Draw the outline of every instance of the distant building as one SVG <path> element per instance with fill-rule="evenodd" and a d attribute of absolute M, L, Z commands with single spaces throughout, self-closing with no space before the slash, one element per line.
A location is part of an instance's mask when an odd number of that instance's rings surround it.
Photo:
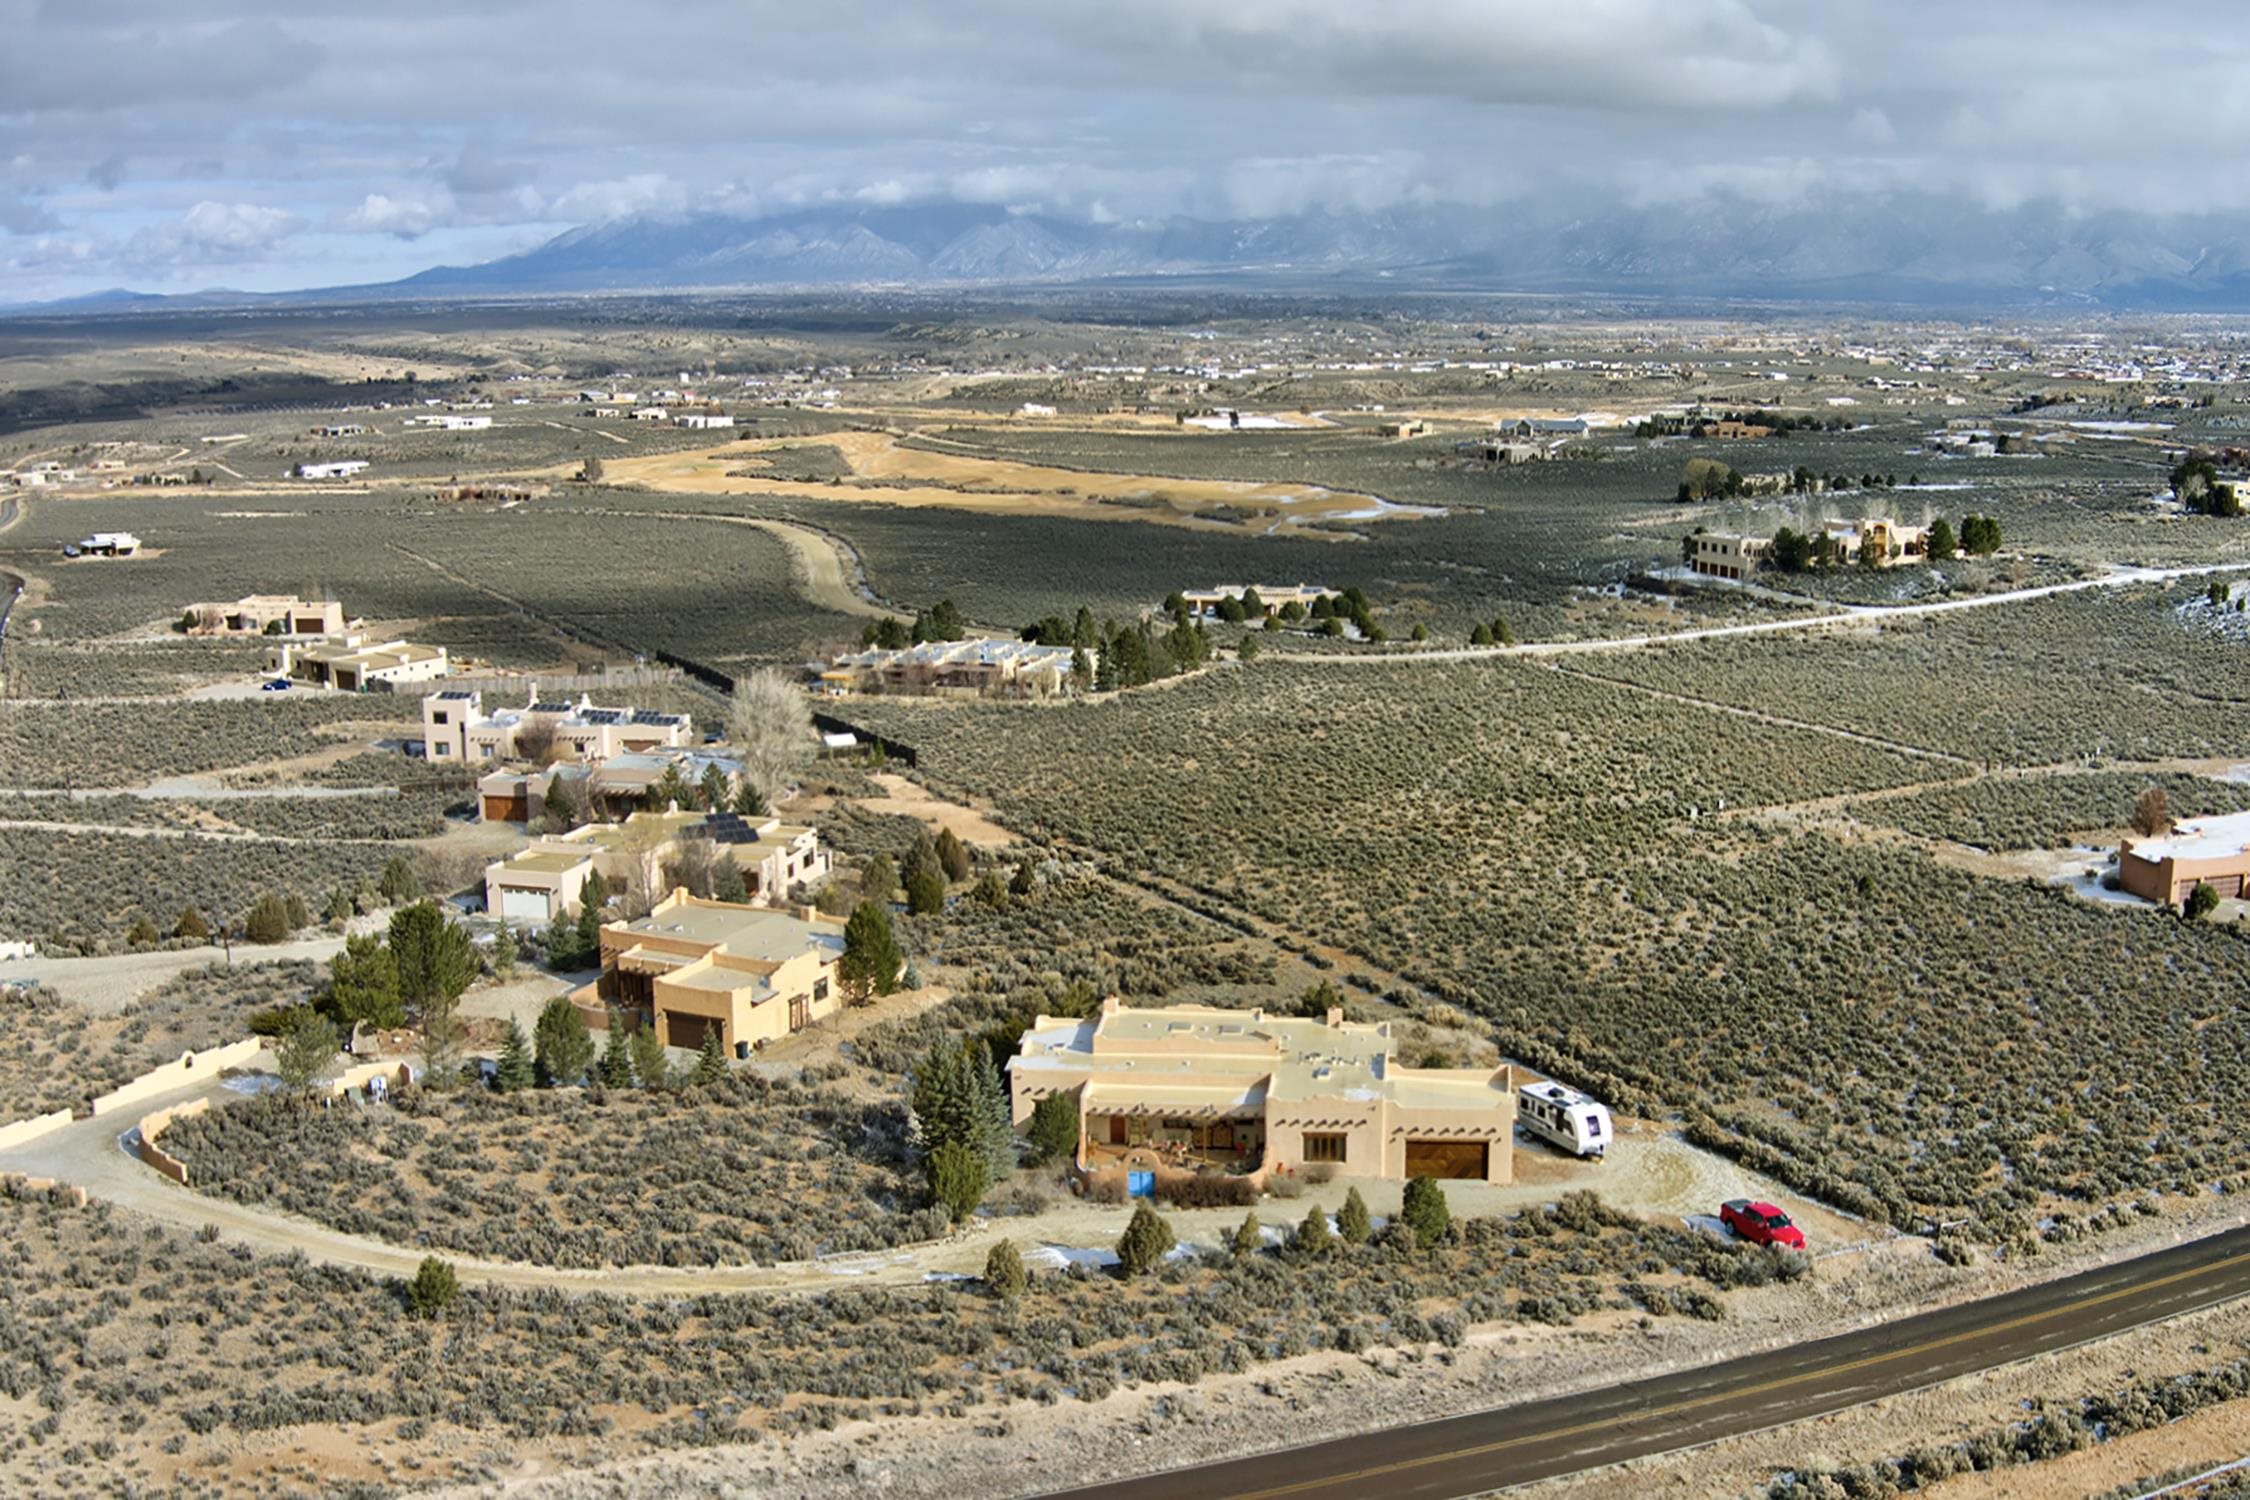
<path fill-rule="evenodd" d="M 1019 409 L 1021 416 L 1033 418 L 1043 418 L 1057 416 L 1057 409 L 1054 405 L 1025 401 Z"/>
<path fill-rule="evenodd" d="M 1190 614 L 1198 618 L 1217 618 L 1223 604 L 1229 600 L 1240 601 L 1249 593 L 1256 593 L 1259 618 L 1280 614 L 1292 602 L 1307 610 L 1320 599 L 1341 597 L 1339 590 L 1299 583 L 1294 585 L 1220 585 L 1213 588 L 1182 590 L 1180 596 L 1188 606 Z"/>
<path fill-rule="evenodd" d="M 1021 1128 L 1042 1100 L 1060 1094 L 1070 1099 L 1079 1118 L 1078 1166 L 1096 1176 L 1121 1176 L 1129 1190 L 1153 1191 L 1159 1176 L 1216 1167 L 1259 1179 L 1319 1166 L 1349 1176 L 1397 1180 L 1418 1176 L 1505 1183 L 1510 1181 L 1517 1095 L 1510 1068 L 1412 1068 L 1399 1063 L 1391 1023 L 1349 1024 L 1338 1009 L 1318 1021 L 1210 1007 L 1127 1008 L 1112 996 L 1092 1019 L 1037 1017 L 1008 1066 L 1012 1119 Z"/>
<path fill-rule="evenodd" d="M 322 437 L 333 438 L 351 437 L 364 435 L 367 430 L 364 425 L 356 423 L 340 423 L 326 425 L 316 429 L 317 434 Z"/>
<path fill-rule="evenodd" d="M 1549 456 L 1546 448 L 1533 442 L 1512 442 L 1493 439 L 1464 441 L 1455 445 L 1455 453 L 1497 466 L 1508 467 L 1542 461 Z"/>
<path fill-rule="evenodd" d="M 1582 438 L 1590 433 L 1591 425 L 1584 418 L 1521 418 L 1495 423 L 1496 429 L 1502 436 L 1519 440 L 1561 439 Z"/>
<path fill-rule="evenodd" d="M 636 709 L 596 707 L 588 697 L 541 701 L 530 695 L 521 708 L 497 708 L 487 714 L 480 691 L 453 689 L 428 695 L 423 702 L 424 750 L 430 761 L 485 762 L 524 759 L 580 761 L 603 759 L 625 753 L 689 745 L 693 740 L 692 716 Z"/>
<path fill-rule="evenodd" d="M 300 463 L 293 471 L 296 478 L 311 480 L 327 480 L 353 477 L 369 468 L 369 461 L 353 459 L 313 463 Z"/>
<path fill-rule="evenodd" d="M 2186 902 L 2197 884 L 2209 884 L 2220 897 L 2242 897 L 2246 878 L 2250 876 L 2250 812 L 2184 820 L 2162 837 L 2125 839 L 2120 846 L 2118 864 L 2119 883 L 2128 892 L 2159 904 L 2176 905 Z"/>
<path fill-rule="evenodd" d="M 819 686 L 830 693 L 890 693 L 923 696 L 986 697 L 1052 697 L 1070 690 L 1074 647 L 1043 645 L 1017 640 L 969 640 L 927 643 L 898 650 L 872 650 L 845 654 L 818 675 Z M 1089 647 L 1085 654 L 1091 668 L 1098 654 Z"/>
<path fill-rule="evenodd" d="M 230 603 L 200 603 L 189 606 L 187 613 L 194 621 L 191 634 L 263 634 L 276 625 L 275 634 L 308 635 L 342 635 L 351 625 L 339 600 L 307 600 L 294 595 L 251 595 Z"/>
<path fill-rule="evenodd" d="M 528 823 L 542 818 L 550 801 L 566 783 L 577 795 L 577 805 L 591 809 L 597 817 L 620 815 L 644 806 L 650 792 L 675 767 L 683 783 L 697 788 L 714 765 L 731 784 L 743 773 L 740 759 L 702 747 L 623 752 L 603 759 L 553 761 L 525 770 L 498 769 L 485 773 L 478 782 L 480 816 L 484 821 Z"/>
<path fill-rule="evenodd" d="M 1888 566 L 1926 558 L 1928 549 L 1927 529 L 1885 519 L 1862 521 L 1829 521 L 1822 528 L 1834 547 L 1837 560 L 1844 563 L 1862 563 L 1869 548 L 1875 549 L 1876 566 Z"/>
<path fill-rule="evenodd" d="M 676 425 L 684 429 L 707 430 L 732 428 L 735 424 L 734 417 L 723 412 L 685 412 L 675 419 Z"/>
<path fill-rule="evenodd" d="M 1767 539 L 1727 533 L 1697 532 L 1687 539 L 1687 562 L 1692 571 L 1703 575 L 1735 581 L 1746 581 L 1754 574 L 1770 551 L 1771 543 Z"/>
<path fill-rule="evenodd" d="M 307 641 L 281 641 L 266 652 L 267 673 L 342 691 L 365 692 L 377 685 L 402 685 L 445 677 L 450 669 L 445 648 L 420 645 L 401 640 L 370 642 L 362 632 L 348 632 Z"/>
<path fill-rule="evenodd" d="M 1419 419 L 1403 419 L 1379 424 L 1376 429 L 1378 436 L 1394 439 L 1405 439 L 1423 435 L 1428 431 L 1427 424 Z"/>
<path fill-rule="evenodd" d="M 709 838 L 713 857 L 736 865 L 753 905 L 768 905 L 784 900 L 801 885 L 816 884 L 830 874 L 831 857 L 812 828 L 785 824 L 774 816 L 752 819 L 729 813 L 638 810 L 621 822 L 588 823 L 563 834 L 540 837 L 520 853 L 487 866 L 485 878 L 487 912 L 504 920 L 544 926 L 579 909 L 585 883 L 597 870 L 612 889 L 637 888 L 662 877 L 663 867 L 678 858 L 685 840 Z"/>
<path fill-rule="evenodd" d="M 1774 429 L 1768 426 L 1731 419 L 1723 419 L 1704 424 L 1700 430 L 1700 436 L 1722 440 L 1755 440 L 1771 436 Z"/>

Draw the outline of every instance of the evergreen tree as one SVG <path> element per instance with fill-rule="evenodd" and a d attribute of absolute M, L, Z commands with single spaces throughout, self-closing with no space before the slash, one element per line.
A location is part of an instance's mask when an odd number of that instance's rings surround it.
<path fill-rule="evenodd" d="M 1291 1237 L 1290 1247 L 1292 1254 L 1302 1259 L 1311 1260 L 1326 1254 L 1334 1247 L 1334 1241 L 1325 1210 L 1317 1206 L 1310 1209 Z"/>
<path fill-rule="evenodd" d="M 1371 1216 L 1356 1186 L 1349 1189 L 1346 1199 L 1337 1216 L 1337 1235 L 1345 1244 L 1355 1246 L 1364 1244 L 1372 1237 L 1373 1229 Z"/>
<path fill-rule="evenodd" d="M 697 1087 L 710 1087 L 724 1081 L 729 1074 L 720 1027 L 713 1025 L 706 1026 L 691 1080 Z"/>
<path fill-rule="evenodd" d="M 1952 527 L 1943 517 L 1938 517 L 1933 523 L 1928 533 L 1926 541 L 1928 559 L 1934 562 L 1951 560 L 1959 549 Z"/>
<path fill-rule="evenodd" d="M 403 855 L 393 855 L 385 863 L 378 882 L 378 892 L 389 904 L 398 905 L 417 900 L 423 895 L 422 884 L 415 875 L 410 861 Z"/>
<path fill-rule="evenodd" d="M 1404 1190 L 1400 1219 L 1414 1230 L 1418 1245 L 1434 1246 L 1445 1236 L 1450 1224 L 1449 1206 L 1442 1190 L 1435 1180 L 1427 1176 L 1417 1176 L 1409 1181 Z"/>
<path fill-rule="evenodd" d="M 591 872 L 581 888 L 580 901 L 582 910 L 599 911 L 608 904 L 611 893 L 607 879 L 598 868 Z"/>
<path fill-rule="evenodd" d="M 915 1066 L 909 1100 L 915 1130 L 926 1152 L 943 1143 L 966 1144 L 982 1150 L 962 1047 L 949 1038 L 935 1043 Z"/>
<path fill-rule="evenodd" d="M 971 871 L 971 858 L 967 847 L 954 831 L 948 828 L 941 831 L 935 843 L 935 852 L 938 863 L 948 882 L 958 882 L 967 879 Z"/>
<path fill-rule="evenodd" d="M 128 931 L 126 940 L 129 946 L 137 950 L 156 947 L 162 940 L 162 936 L 151 919 L 144 913 L 137 913 Z"/>
<path fill-rule="evenodd" d="M 994 1245 L 988 1255 L 983 1277 L 988 1289 L 996 1296 L 1011 1301 L 1020 1298 L 1027 1290 L 1028 1276 L 1021 1254 L 1011 1239 L 1002 1239 Z"/>
<path fill-rule="evenodd" d="M 510 925 L 504 920 L 496 931 L 491 956 L 492 969 L 496 977 L 505 980 L 513 977 L 519 958 L 519 945 Z"/>
<path fill-rule="evenodd" d="M 897 869 L 888 855 L 879 853 L 870 858 L 860 874 L 859 889 L 862 901 L 880 903 L 887 908 L 899 884 Z"/>
<path fill-rule="evenodd" d="M 246 941 L 259 944 L 272 944 L 282 942 L 289 934 L 286 908 L 280 897 L 271 891 L 263 894 L 254 902 L 244 920 L 242 932 Z"/>
<path fill-rule="evenodd" d="M 293 933 L 302 929 L 310 924 L 311 918 L 308 906 L 301 894 L 293 891 L 284 896 L 284 907 L 288 930 Z"/>
<path fill-rule="evenodd" d="M 1262 1227 L 1254 1212 L 1248 1214 L 1233 1234 L 1230 1244 L 1231 1252 L 1236 1259 L 1244 1258 L 1259 1251 L 1263 1245 Z"/>
<path fill-rule="evenodd" d="M 714 813 L 726 811 L 729 798 L 728 777 L 717 763 L 708 764 L 700 781 L 701 803 L 704 810 Z"/>
<path fill-rule="evenodd" d="M 1009 883 L 1010 894 L 1019 898 L 1032 895 L 1036 884 L 1036 874 L 1032 861 L 1027 857 L 1018 861 Z"/>
<path fill-rule="evenodd" d="M 931 867 L 918 868 L 908 879 L 906 887 L 909 911 L 915 915 L 935 915 L 942 912 L 945 904 L 946 888 L 943 877 Z"/>
<path fill-rule="evenodd" d="M 747 818 L 765 817 L 769 809 L 765 797 L 755 784 L 747 778 L 743 778 L 736 789 L 732 804 L 733 811 Z"/>
<path fill-rule="evenodd" d="M 871 899 L 862 901 L 846 924 L 845 950 L 837 965 L 837 979 L 855 1003 L 864 1003 L 878 995 L 891 994 L 897 987 L 903 960 L 893 932 L 888 908 Z"/>
<path fill-rule="evenodd" d="M 649 1089 L 667 1088 L 671 1082 L 667 1048 L 652 1024 L 635 1028 L 629 1037 L 633 1076 L 641 1087 Z"/>
<path fill-rule="evenodd" d="M 652 809 L 661 811 L 692 806 L 695 800 L 677 762 L 671 760 L 648 792 L 647 803 Z"/>
<path fill-rule="evenodd" d="M 435 1319 L 456 1300 L 459 1294 L 458 1280 L 452 1264 L 428 1255 L 421 1264 L 414 1278 L 404 1288 L 404 1300 L 410 1315 L 426 1319 Z"/>
<path fill-rule="evenodd" d="M 964 1061 L 963 1078 L 968 1098 L 970 1137 L 964 1142 L 981 1151 L 989 1162 L 992 1181 L 1001 1181 L 1014 1171 L 1018 1158 L 1007 1090 L 988 1042 L 980 1039 L 971 1044 Z"/>
<path fill-rule="evenodd" d="M 963 1222 L 982 1200 L 990 1184 L 986 1160 L 971 1147 L 949 1141 L 939 1145 L 924 1158 L 924 1166 L 932 1201 L 946 1209 L 955 1225 Z"/>
<path fill-rule="evenodd" d="M 335 1025 L 318 1011 L 301 1010 L 297 1022 L 284 1039 L 276 1054 L 275 1071 L 291 1093 L 302 1095 L 309 1092 L 340 1050 L 341 1038 Z"/>
<path fill-rule="evenodd" d="M 1143 1202 L 1138 1205 L 1116 1248 L 1121 1270 L 1128 1277 L 1140 1275 L 1155 1267 L 1176 1244 L 1172 1228 L 1149 1204 Z"/>
<path fill-rule="evenodd" d="M 633 1068 L 624 1019 L 620 1011 L 612 1005 L 607 1012 L 607 1034 L 597 1069 L 598 1080 L 605 1088 L 622 1089 L 632 1084 Z"/>
<path fill-rule="evenodd" d="M 1078 1100 L 1073 1092 L 1064 1091 L 1050 1094 L 1038 1100 L 1026 1132 L 1036 1162 L 1043 1163 L 1076 1158 L 1081 1132 Z"/>
<path fill-rule="evenodd" d="M 980 879 L 973 896 L 981 905 L 994 910 L 1004 909 L 1009 903 L 1010 897 L 1007 880 L 996 870 L 988 869 Z"/>
<path fill-rule="evenodd" d="M 711 885 L 713 899 L 734 904 L 748 903 L 749 895 L 746 879 L 739 866 L 730 858 L 722 858 L 715 863 Z"/>
<path fill-rule="evenodd" d="M 497 1090 L 504 1093 L 518 1092 L 531 1088 L 535 1077 L 535 1062 L 531 1044 L 519 1024 L 512 1017 L 508 1023 L 500 1053 L 494 1082 Z"/>
<path fill-rule="evenodd" d="M 594 1046 L 582 1015 L 566 997 L 558 996 L 547 1002 L 535 1024 L 535 1067 L 539 1083 L 545 1087 L 576 1085 L 583 1080 L 594 1057 Z"/>
<path fill-rule="evenodd" d="M 172 932 L 173 937 L 201 943 L 208 942 L 210 938 L 210 931 L 195 905 L 191 903 L 182 908 L 175 922 Z"/>
<path fill-rule="evenodd" d="M 324 918 L 331 923 L 347 923 L 356 913 L 356 906 L 350 893 L 341 887 L 336 887 L 331 893 L 324 911 Z"/>
<path fill-rule="evenodd" d="M 399 992 L 395 959 L 379 937 L 370 933 L 347 936 L 343 950 L 331 959 L 327 1006 L 347 1028 L 360 1023 L 376 1029 L 391 1029 L 405 1025 L 406 1011 Z"/>
<path fill-rule="evenodd" d="M 460 1062 L 461 1030 L 457 1015 L 458 1002 L 474 971 L 468 936 L 460 926 L 447 921 L 434 903 L 426 900 L 396 910 L 389 926 L 389 947 L 397 968 L 399 997 L 416 1017 L 421 1034 L 428 1077 L 435 1088 L 450 1085 Z"/>

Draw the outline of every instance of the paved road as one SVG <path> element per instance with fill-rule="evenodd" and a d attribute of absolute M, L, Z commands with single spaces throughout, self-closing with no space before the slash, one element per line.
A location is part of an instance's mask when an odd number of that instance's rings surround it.
<path fill-rule="evenodd" d="M 1809 1418 L 2117 1333 L 2250 1295 L 2250 1228 L 2241 1228 L 2072 1277 L 1786 1349 L 1584 1393 L 1069 1491 L 1072 1500 L 1345 1500 L 1379 1494 L 1389 1500 L 1443 1500 L 1585 1471 Z"/>
<path fill-rule="evenodd" d="M 0 961 L 0 980 L 32 980 L 54 989 L 63 998 L 100 1014 L 115 1011 L 185 972 L 227 962 L 223 949 L 215 945 L 190 948 L 81 957 L 42 957 Z M 235 962 L 241 966 L 296 959 L 324 961 L 342 950 L 343 938 L 325 934 L 272 945 L 236 944 Z M 365 918 L 355 920 L 355 930 L 373 930 L 381 921 Z"/>

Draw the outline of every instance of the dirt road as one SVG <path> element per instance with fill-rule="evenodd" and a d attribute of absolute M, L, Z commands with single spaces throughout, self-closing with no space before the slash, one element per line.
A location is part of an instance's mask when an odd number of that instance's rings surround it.
<path fill-rule="evenodd" d="M 1485 647 L 1473 646 L 1376 654 L 1298 655 L 1299 659 L 1357 666 L 1441 663 L 1511 657 L 1541 658 L 1632 650 L 1711 639 L 1805 632 L 1879 624 L 1888 620 L 1938 615 L 2016 603 L 2094 589 L 2123 587 L 2250 570 L 2250 563 L 2229 563 L 2165 569 L 2120 566 L 2100 577 L 1987 594 L 1904 605 L 1841 607 L 1827 614 L 1692 629 L 1665 634 L 1648 634 Z"/>

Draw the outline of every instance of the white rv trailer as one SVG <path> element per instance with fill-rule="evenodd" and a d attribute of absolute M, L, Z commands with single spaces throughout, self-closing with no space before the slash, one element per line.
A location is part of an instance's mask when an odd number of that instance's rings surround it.
<path fill-rule="evenodd" d="M 1605 1105 L 1575 1090 L 1551 1082 L 1525 1085 L 1519 1089 L 1518 1121 L 1528 1133 L 1579 1157 L 1604 1157 L 1613 1132 L 1610 1114 Z"/>

